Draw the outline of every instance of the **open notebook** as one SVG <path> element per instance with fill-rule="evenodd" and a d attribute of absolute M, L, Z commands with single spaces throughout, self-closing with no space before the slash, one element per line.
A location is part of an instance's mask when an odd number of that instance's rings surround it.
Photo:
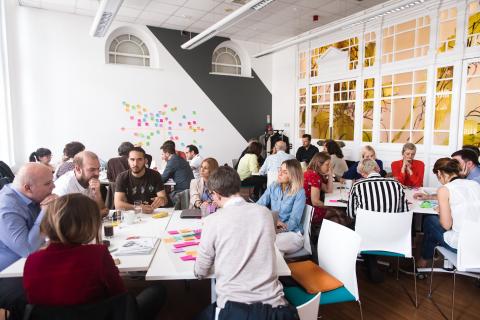
<path fill-rule="evenodd" d="M 131 237 L 123 242 L 120 247 L 116 254 L 117 256 L 136 255 L 146 255 L 150 254 L 155 247 L 159 239 L 154 237 Z"/>

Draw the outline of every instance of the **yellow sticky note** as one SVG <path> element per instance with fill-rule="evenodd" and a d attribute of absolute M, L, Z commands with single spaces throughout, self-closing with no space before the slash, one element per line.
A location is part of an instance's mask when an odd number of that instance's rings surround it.
<path fill-rule="evenodd" d="M 188 233 L 192 231 L 191 229 L 180 229 L 180 231 L 179 229 L 180 233 Z"/>
<path fill-rule="evenodd" d="M 185 253 L 186 255 L 197 256 L 197 251 L 195 250 L 191 250 L 189 251 L 185 251 Z"/>
<path fill-rule="evenodd" d="M 185 236 L 184 241 L 193 241 L 197 239 L 194 237 L 186 237 Z"/>
<path fill-rule="evenodd" d="M 165 238 L 163 239 L 164 243 L 173 243 L 177 241 L 173 238 Z"/>

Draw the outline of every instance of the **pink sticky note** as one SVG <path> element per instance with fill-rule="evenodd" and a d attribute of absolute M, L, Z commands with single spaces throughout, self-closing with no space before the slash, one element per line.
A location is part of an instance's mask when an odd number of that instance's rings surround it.
<path fill-rule="evenodd" d="M 193 261 L 197 259 L 193 256 L 189 255 L 185 256 L 183 256 L 182 255 L 181 260 L 186 261 Z"/>
<path fill-rule="evenodd" d="M 170 231 L 167 232 L 172 235 L 179 234 L 179 232 L 174 230 Z"/>
<path fill-rule="evenodd" d="M 338 202 L 338 200 L 331 199 L 331 200 L 328 201 L 330 202 Z"/>
<path fill-rule="evenodd" d="M 195 237 L 196 239 L 200 239 L 201 237 L 201 235 L 200 234 L 196 234 Z"/>
<path fill-rule="evenodd" d="M 174 247 L 177 248 L 182 248 L 190 246 L 198 245 L 200 243 L 198 242 L 192 241 L 190 242 L 186 242 L 178 244 L 175 244 Z"/>

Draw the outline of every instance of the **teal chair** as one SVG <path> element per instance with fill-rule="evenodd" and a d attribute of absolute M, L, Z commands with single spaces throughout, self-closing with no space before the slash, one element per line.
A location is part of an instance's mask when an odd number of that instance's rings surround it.
<path fill-rule="evenodd" d="M 412 254 L 411 237 L 411 231 L 413 212 L 387 213 L 370 211 L 362 209 L 357 209 L 356 216 L 355 232 L 359 234 L 361 238 L 360 253 L 363 255 L 372 255 L 393 257 L 397 257 L 397 279 L 398 281 L 399 262 L 400 258 L 412 259 L 413 263 L 414 293 L 414 306 L 418 308 L 416 277 L 416 272 L 415 259 Z"/>
<path fill-rule="evenodd" d="M 321 293 L 320 301 L 320 305 L 324 305 L 347 302 L 357 302 L 359 306 L 361 320 L 363 315 L 358 289 L 356 274 L 356 262 L 361 240 L 360 236 L 353 231 L 341 225 L 328 220 L 323 220 L 319 236 L 317 248 L 319 264 L 321 268 L 343 283 L 342 287 L 329 291 Z M 311 300 L 316 295 L 307 293 L 303 288 L 297 287 L 285 287 L 284 290 L 286 298 L 292 305 L 299 306 Z"/>

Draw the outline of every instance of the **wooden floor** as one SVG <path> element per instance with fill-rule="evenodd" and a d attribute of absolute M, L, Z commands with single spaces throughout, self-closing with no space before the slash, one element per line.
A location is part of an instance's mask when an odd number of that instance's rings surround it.
<path fill-rule="evenodd" d="M 395 273 L 389 273 L 385 270 L 386 280 L 380 284 L 373 284 L 367 281 L 363 271 L 363 265 L 359 263 L 357 269 L 360 295 L 362 303 L 364 318 L 369 320 L 384 319 L 394 320 L 421 319 L 444 319 L 431 299 L 427 298 L 429 279 L 417 280 L 419 308 L 415 309 L 407 293 L 413 298 L 413 277 L 401 273 L 399 282 L 395 278 Z M 210 302 L 210 281 L 206 280 L 199 281 L 193 280 L 191 281 L 166 281 L 160 282 L 167 288 L 168 294 L 167 302 L 158 318 L 164 320 L 190 320 Z M 480 319 L 480 289 L 475 279 L 457 275 L 456 292 L 456 307 L 455 319 L 461 320 Z M 434 278 L 434 300 L 440 309 L 450 317 L 452 279 L 452 275 L 435 273 Z M 340 320 L 355 319 L 360 319 L 358 304 L 354 303 L 345 303 L 333 305 L 323 306 L 319 310 L 323 319 Z M 126 279 L 125 282 L 130 291 L 137 292 L 150 282 Z M 3 312 L 0 312 L 0 319 L 3 319 Z"/>

